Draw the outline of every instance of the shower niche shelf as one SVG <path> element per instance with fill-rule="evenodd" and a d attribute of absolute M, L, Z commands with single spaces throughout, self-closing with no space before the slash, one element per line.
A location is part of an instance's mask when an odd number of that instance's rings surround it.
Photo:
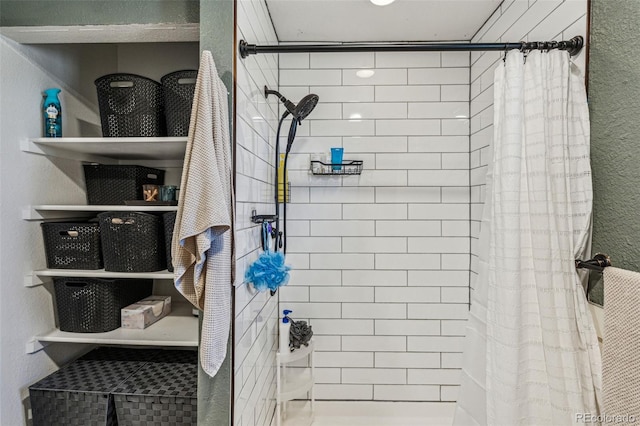
<path fill-rule="evenodd" d="M 312 174 L 317 175 L 328 175 L 332 176 L 339 175 L 361 175 L 363 168 L 363 160 L 348 160 L 341 163 L 327 163 L 317 160 L 312 160 L 310 166 Z"/>

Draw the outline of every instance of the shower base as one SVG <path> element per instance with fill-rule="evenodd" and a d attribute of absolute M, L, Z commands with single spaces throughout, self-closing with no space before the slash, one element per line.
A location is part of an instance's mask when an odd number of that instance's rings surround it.
<path fill-rule="evenodd" d="M 310 419 L 310 409 L 308 401 L 292 401 L 287 408 L 287 413 L 283 420 L 283 426 L 451 426 L 456 403 L 434 402 L 393 402 L 371 401 L 316 401 L 314 418 Z"/>

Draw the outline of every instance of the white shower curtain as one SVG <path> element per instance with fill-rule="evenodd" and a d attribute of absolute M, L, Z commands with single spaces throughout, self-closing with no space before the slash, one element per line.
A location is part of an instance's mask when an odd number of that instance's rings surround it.
<path fill-rule="evenodd" d="M 568 425 L 582 422 L 576 419 L 578 414 L 599 415 L 601 363 L 597 338 L 582 285 L 574 267 L 574 260 L 585 256 L 591 220 L 592 194 L 589 152 L 589 121 L 583 78 L 565 51 L 553 50 L 549 52 L 532 51 L 526 58 L 519 51 L 511 51 L 495 73 L 493 162 L 489 165 L 480 241 L 479 275 L 474 287 L 463 362 L 462 382 L 454 421 L 454 425 Z"/>

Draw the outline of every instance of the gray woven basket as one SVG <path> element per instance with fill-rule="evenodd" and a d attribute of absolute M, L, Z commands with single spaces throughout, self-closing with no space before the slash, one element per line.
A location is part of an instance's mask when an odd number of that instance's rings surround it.
<path fill-rule="evenodd" d="M 142 362 L 121 362 L 88 360 L 70 364 L 31 386 L 29 390 L 33 416 L 33 426 L 118 426 L 112 391 L 142 366 Z"/>
<path fill-rule="evenodd" d="M 114 391 L 114 400 L 119 426 L 161 425 L 184 426 L 197 426 L 197 364 L 167 363 L 156 363 L 152 362 L 145 365 Z"/>

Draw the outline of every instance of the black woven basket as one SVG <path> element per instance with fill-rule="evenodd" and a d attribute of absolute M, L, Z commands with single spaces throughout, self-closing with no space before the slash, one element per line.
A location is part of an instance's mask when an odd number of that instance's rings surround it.
<path fill-rule="evenodd" d="M 148 349 L 117 347 L 99 347 L 89 352 L 78 359 L 78 361 L 114 361 L 118 362 L 125 361 L 129 362 L 133 361 L 145 364 L 149 362 L 158 363 L 183 364 L 197 364 L 198 354 L 197 350 L 183 349 Z"/>
<path fill-rule="evenodd" d="M 118 426 L 113 398 L 111 392 L 141 367 L 142 363 L 132 362 L 82 361 L 73 363 L 50 375 L 29 387 L 30 399 L 32 409 L 34 426 Z"/>
<path fill-rule="evenodd" d="M 54 278 L 55 296 L 59 327 L 61 331 L 84 333 L 94 333 L 111 331 L 121 326 L 121 309 L 152 294 L 153 280 L 133 279 L 123 279 L 67 278 Z"/>
<path fill-rule="evenodd" d="M 195 89 L 195 85 L 197 74 L 197 70 L 181 70 L 166 75 L 161 78 L 164 96 L 167 133 L 168 136 L 187 136 L 189 128 L 191 112 Z"/>
<path fill-rule="evenodd" d="M 176 212 L 170 212 L 163 214 L 164 233 L 167 268 L 170 273 L 174 271 L 172 263 L 172 254 L 171 250 L 174 228 L 176 217 Z"/>
<path fill-rule="evenodd" d="M 102 246 L 105 270 L 115 272 L 151 272 L 166 269 L 166 260 L 164 240 L 164 233 L 161 217 L 150 214 L 138 212 L 105 212 L 98 215 L 100 226 Z"/>
<path fill-rule="evenodd" d="M 154 352 L 154 357 L 149 361 L 155 363 L 184 364 L 190 364 L 197 365 L 198 357 L 198 350 L 179 349 L 175 350 L 167 349 L 159 349 Z"/>
<path fill-rule="evenodd" d="M 142 185 L 147 184 L 155 184 L 160 185 L 164 184 L 164 178 L 165 172 L 158 169 L 134 165 L 119 165 L 83 164 L 85 178 L 87 197 L 87 201 L 89 205 L 124 205 L 127 200 L 143 200 L 143 192 Z"/>
<path fill-rule="evenodd" d="M 161 84 L 148 78 L 133 74 L 109 74 L 95 80 L 97 91 L 103 137 L 157 137 L 166 135 L 166 129 L 164 115 L 164 98 Z"/>
<path fill-rule="evenodd" d="M 165 425 L 186 426 L 197 425 L 197 364 L 155 363 L 147 363 L 121 385 L 113 391 L 118 422 L 119 426 Z"/>
<path fill-rule="evenodd" d="M 104 346 L 95 349 L 89 352 L 78 359 L 78 361 L 111 361 L 118 362 L 125 361 L 130 362 L 132 361 L 141 363 L 141 365 L 154 359 L 155 359 L 160 351 L 159 349 L 113 347 L 108 346 Z"/>
<path fill-rule="evenodd" d="M 46 222 L 41 224 L 43 235 L 46 258 L 47 268 L 68 269 L 85 269 L 90 270 L 101 269 L 103 265 L 101 251 L 100 236 L 98 223 L 84 222 Z"/>

